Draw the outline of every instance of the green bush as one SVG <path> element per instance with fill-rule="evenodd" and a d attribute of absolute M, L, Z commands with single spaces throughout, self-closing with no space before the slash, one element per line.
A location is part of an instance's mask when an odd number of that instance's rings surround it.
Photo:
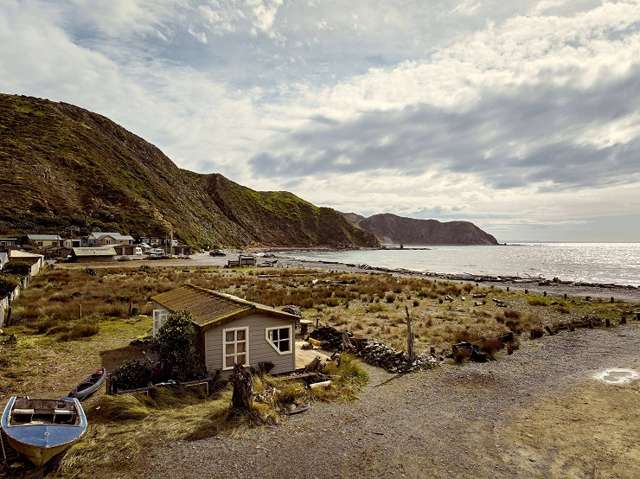
<path fill-rule="evenodd" d="M 156 341 L 163 369 L 170 371 L 171 378 L 181 381 L 186 381 L 203 377 L 206 372 L 197 349 L 197 330 L 191 319 L 190 313 L 182 311 L 171 315 L 159 330 Z"/>
<path fill-rule="evenodd" d="M 138 360 L 127 360 L 111 374 L 111 382 L 114 387 L 121 390 L 126 390 L 139 388 L 148 386 L 150 384 L 152 376 L 152 368 L 149 363 Z"/>
<path fill-rule="evenodd" d="M 13 291 L 19 283 L 18 279 L 14 275 L 2 274 L 0 277 L 0 298 L 3 298 Z"/>
<path fill-rule="evenodd" d="M 26 262 L 14 261 L 9 261 L 4 268 L 3 272 L 7 274 L 11 274 L 24 277 L 29 275 L 31 271 L 31 264 Z"/>

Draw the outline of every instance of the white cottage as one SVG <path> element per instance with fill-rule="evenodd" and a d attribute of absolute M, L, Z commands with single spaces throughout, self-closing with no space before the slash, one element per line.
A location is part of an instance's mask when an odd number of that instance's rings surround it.
<path fill-rule="evenodd" d="M 191 313 L 192 319 L 199 332 L 199 347 L 201 355 L 209 373 L 220 371 L 223 376 L 228 375 L 236 362 L 246 366 L 258 367 L 260 363 L 272 363 L 274 368 L 270 371 L 274 374 L 286 373 L 296 369 L 294 334 L 297 316 L 263 305 L 244 300 L 235 296 L 206 289 L 191 285 L 187 285 L 150 298 L 154 302 L 153 321 L 153 334 L 156 334 L 168 316 L 173 312 L 186 311 Z"/>

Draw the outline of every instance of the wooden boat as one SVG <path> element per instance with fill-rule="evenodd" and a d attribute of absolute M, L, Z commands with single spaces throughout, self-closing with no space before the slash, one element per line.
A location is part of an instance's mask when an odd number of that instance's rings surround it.
<path fill-rule="evenodd" d="M 76 398 L 82 401 L 88 398 L 100 388 L 105 381 L 106 377 L 106 368 L 100 368 L 86 378 L 71 391 L 68 396 L 71 398 Z"/>
<path fill-rule="evenodd" d="M 42 466 L 54 457 L 65 451 L 81 438 L 87 430 L 87 419 L 81 404 L 76 398 L 67 398 L 52 400 L 12 396 L 5 408 L 0 424 L 10 446 L 23 455 L 37 467 Z"/>

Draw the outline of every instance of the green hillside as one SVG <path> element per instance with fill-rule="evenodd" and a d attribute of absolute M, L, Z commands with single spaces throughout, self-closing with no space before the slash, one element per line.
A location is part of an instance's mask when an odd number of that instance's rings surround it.
<path fill-rule="evenodd" d="M 0 211 L 0 233 L 33 232 L 54 232 L 72 236 L 86 233 L 95 229 L 121 231 L 140 236 L 173 234 L 188 243 L 198 246 L 217 244 L 225 246 L 372 246 L 378 244 L 373 235 L 352 226 L 335 210 L 317 207 L 288 192 L 258 192 L 237 184 L 218 174 L 203 175 L 180 169 L 156 147 L 104 117 L 72 105 L 29 97 L 0 94 Z"/>

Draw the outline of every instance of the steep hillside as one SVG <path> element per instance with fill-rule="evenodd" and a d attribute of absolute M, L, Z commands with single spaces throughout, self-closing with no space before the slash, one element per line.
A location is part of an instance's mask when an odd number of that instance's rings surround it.
<path fill-rule="evenodd" d="M 387 243 L 400 243 L 408 245 L 492 245 L 497 244 L 496 239 L 470 222 L 462 221 L 441 222 L 436 220 L 427 220 L 407 218 L 391 214 L 378 214 L 367 218 L 358 219 L 354 224 L 363 230 L 372 233 L 381 241 Z M 353 222 L 354 214 L 346 214 L 345 218 Z"/>
<path fill-rule="evenodd" d="M 180 169 L 156 147 L 124 129 L 105 117 L 72 105 L 28 97 L 0 94 L 0 232 L 55 232 L 72 235 L 85 233 L 94 229 L 118 230 L 136 235 L 165 235 L 172 231 L 174 235 L 189 243 L 202 246 L 216 244 L 228 246 L 257 245 L 280 246 L 373 246 L 378 243 L 372 235 L 352 226 L 335 210 L 317 207 L 287 192 L 258 192 L 241 186 L 218 174 L 202 175 Z"/>

